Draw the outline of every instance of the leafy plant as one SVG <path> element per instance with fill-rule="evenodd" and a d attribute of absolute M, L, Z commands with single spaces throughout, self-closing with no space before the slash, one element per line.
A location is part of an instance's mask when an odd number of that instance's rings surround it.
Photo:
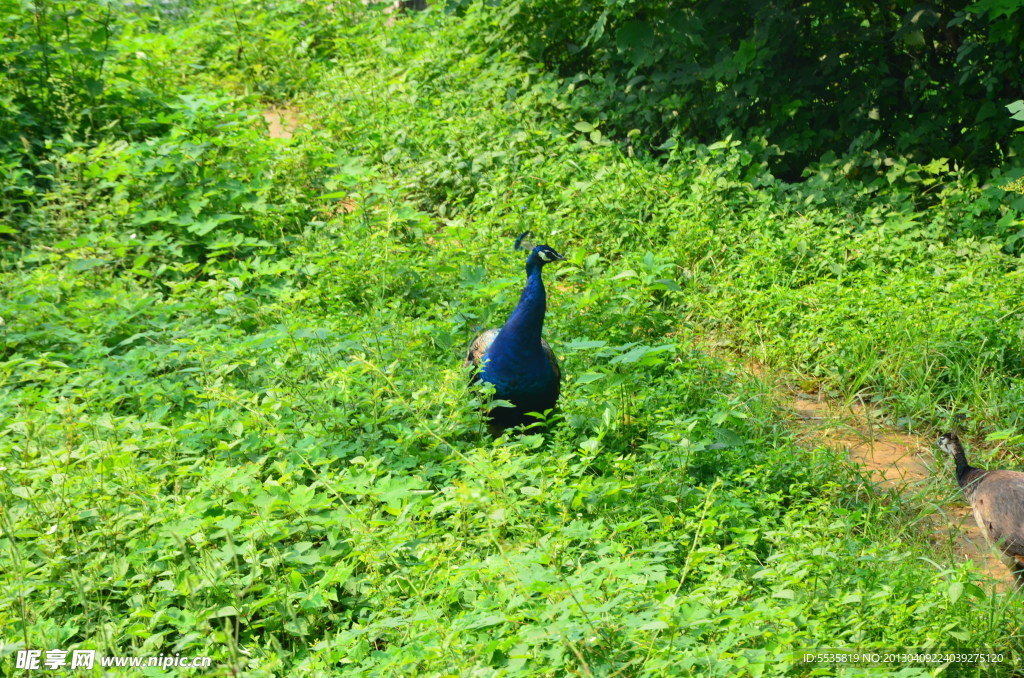
<path fill-rule="evenodd" d="M 950 6 L 907 1 L 891 5 L 860 5 L 843 1 L 811 4 L 749 4 L 726 11 L 717 2 L 627 2 L 620 0 L 570 4 L 540 0 L 519 0 L 495 6 L 479 3 L 466 13 L 475 25 L 472 36 L 493 54 L 505 50 L 522 51 L 563 77 L 564 102 L 580 119 L 603 122 L 606 136 L 620 139 L 636 129 L 635 143 L 652 150 L 677 136 L 710 144 L 731 134 L 767 140 L 769 152 L 764 155 L 776 175 L 794 181 L 808 164 L 829 153 L 856 156 L 861 149 L 925 164 L 939 156 L 986 172 L 1000 155 L 1019 147 L 1006 136 L 1010 129 L 999 108 L 1013 96 L 1016 66 L 1020 61 L 1020 2 L 980 2 Z"/>

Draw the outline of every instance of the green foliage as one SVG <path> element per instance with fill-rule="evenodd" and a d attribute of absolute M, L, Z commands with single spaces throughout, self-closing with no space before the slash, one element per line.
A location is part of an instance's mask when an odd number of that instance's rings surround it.
<path fill-rule="evenodd" d="M 293 95 L 308 85 L 334 53 L 333 40 L 341 28 L 354 20 L 352 2 L 324 3 L 235 2 L 193 6 L 188 3 L 142 5 L 111 0 L 100 3 L 1 0 L 0 11 L 0 62 L 6 77 L 0 81 L 0 216 L 11 221 L 0 234 L 55 244 L 69 235 L 51 211 L 87 210 L 106 234 L 114 231 L 124 241 L 133 233 L 145 239 L 143 257 L 204 259 L 209 255 L 268 247 L 265 236 L 273 219 L 273 233 L 290 230 L 296 215 L 295 205 L 280 206 L 282 187 L 274 182 L 274 172 L 286 169 L 276 158 L 279 146 L 265 140 L 252 123 L 253 113 L 232 111 L 246 101 L 228 92 L 238 87 L 271 100 Z M 320 148 L 301 163 L 325 163 Z M 296 196 L 284 187 L 286 202 Z M 187 17 L 196 24 L 181 25 Z"/>
<path fill-rule="evenodd" d="M 116 128 L 123 134 L 145 134 L 154 126 L 135 122 L 160 107 L 153 93 L 131 76 L 135 55 L 115 49 L 119 38 L 136 18 L 113 2 L 22 2 L 18 0 L 3 0 L 0 7 L 0 102 L 0 218 L 23 214 L 48 184 L 51 167 L 47 161 L 56 143 L 63 146 L 68 138 L 93 135 Z"/>
<path fill-rule="evenodd" d="M 696 348 L 712 334 L 851 396 L 873 397 L 908 424 L 944 423 L 948 412 L 966 410 L 1010 452 L 1019 449 L 1021 334 L 1004 329 L 1019 307 L 1020 199 L 935 163 L 899 162 L 865 150 L 881 176 L 866 182 L 847 182 L 842 158 L 825 159 L 801 187 L 775 181 L 756 141 L 669 144 L 660 164 L 609 140 L 611 122 L 578 114 L 565 82 L 510 53 L 495 57 L 479 48 L 480 20 L 433 12 L 396 21 L 348 5 L 336 23 L 300 25 L 330 10 L 309 1 L 254 4 L 205 3 L 179 16 L 149 15 L 112 43 L 118 61 L 144 50 L 134 73 L 158 100 L 144 136 L 116 126 L 106 135 L 31 139 L 46 151 L 47 177 L 18 208 L 17 228 L 0 270 L 0 662 L 20 648 L 96 648 L 104 654 L 209 655 L 217 672 L 251 675 L 785 675 L 834 670 L 802 663 L 805 650 L 1002 651 L 1006 663 L 977 667 L 977 675 L 1006 675 L 1021 656 L 1021 608 L 929 542 L 916 502 L 881 494 L 831 451 L 798 448 L 764 387 Z M 529 227 L 569 257 L 548 271 L 548 334 L 567 375 L 560 413 L 550 432 L 489 440 L 459 355 L 476 330 L 501 323 L 519 295 L 523 262 L 510 241 Z M 223 79 L 275 96 L 300 92 L 307 124 L 289 141 L 266 139 L 254 99 L 224 86 Z M 646 28 L 623 23 L 614 33 L 624 50 L 645 63 L 655 57 L 636 48 Z M 902 675 L 929 675 L 936 666 L 902 666 Z"/>
<path fill-rule="evenodd" d="M 507 50 L 521 51 L 562 76 L 565 105 L 583 120 L 603 122 L 607 133 L 619 139 L 635 128 L 648 149 L 678 137 L 709 143 L 733 134 L 745 139 L 764 138 L 768 145 L 764 154 L 776 175 L 792 180 L 826 153 L 856 156 L 866 150 L 926 163 L 940 156 L 985 171 L 1022 147 L 1011 140 L 1002 106 L 1019 96 L 1019 64 L 1023 61 L 1021 28 L 1024 5 L 1020 2 L 933 3 L 910 0 L 886 4 L 845 2 L 724 4 L 711 0 L 688 2 L 604 0 L 574 4 L 552 0 L 516 0 L 499 4 L 479 3 L 468 12 L 475 25 L 473 35 L 495 54 Z"/>
<path fill-rule="evenodd" d="M 98 129 L 122 118 L 130 106 L 138 107 L 140 102 L 128 99 L 146 95 L 143 89 L 132 86 L 125 65 L 135 56 L 118 53 L 116 42 L 135 18 L 115 2 L 47 2 L 25 3 L 18 0 L 4 0 L 0 5 L 0 61 L 6 75 L 0 87 L 0 96 L 5 114 L 0 120 L 0 138 L 8 142 L 17 129 L 29 143 L 41 136 L 59 136 L 63 129 Z"/>
<path fill-rule="evenodd" d="M 284 100 L 306 90 L 317 80 L 323 68 L 335 55 L 339 33 L 354 21 L 363 3 L 358 0 L 339 0 L 332 2 L 276 2 L 265 0 L 237 0 L 232 2 L 188 3 L 189 22 L 203 29 L 187 34 L 190 55 L 205 72 L 223 83 L 229 83 L 268 100 Z"/>
<path fill-rule="evenodd" d="M 638 253 L 629 268 L 575 255 L 553 280 L 551 328 L 569 375 L 562 421 L 548 438 L 536 435 L 487 442 L 449 339 L 464 317 L 511 304 L 522 260 L 503 249 L 475 246 L 471 256 L 503 281 L 504 299 L 445 261 L 470 255 L 458 245 L 488 231 L 456 229 L 427 244 L 428 219 L 400 202 L 398 192 L 371 183 L 353 185 L 353 196 L 368 208 L 331 221 L 269 270 L 236 262 L 230 270 L 162 294 L 137 277 L 75 254 L 37 259 L 31 269 L 4 273 L 12 293 L 1 309 L 10 341 L 3 357 L 3 533 L 5 652 L 21 647 L 93 647 L 104 653 L 206 655 L 252 675 L 343 671 L 371 675 L 444 672 L 446 665 L 518 676 L 577 670 L 671 676 L 682 668 L 708 675 L 781 674 L 799 670 L 806 647 L 1014 649 L 1001 638 L 1014 613 L 973 583 L 969 571 L 927 565 L 894 539 L 914 539 L 894 508 L 862 494 L 866 488 L 829 452 L 797 449 L 778 426 L 765 393 L 688 345 L 688 333 L 675 342 L 611 344 L 626 337 L 663 336 L 675 320 L 657 256 Z M 573 340 L 577 327 L 592 327 L 604 340 Z M 588 290 L 583 296 L 557 290 L 562 284 Z"/>

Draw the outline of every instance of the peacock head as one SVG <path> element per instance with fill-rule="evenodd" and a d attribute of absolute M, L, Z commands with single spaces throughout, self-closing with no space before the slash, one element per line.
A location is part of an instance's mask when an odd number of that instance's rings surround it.
<path fill-rule="evenodd" d="M 531 252 L 527 259 L 527 269 L 537 266 L 543 267 L 546 264 L 555 261 L 564 261 L 565 257 L 560 254 L 550 247 L 546 245 L 537 245 Z"/>
<path fill-rule="evenodd" d="M 520 250 L 530 250 L 526 263 L 527 272 L 536 268 L 541 268 L 546 264 L 556 261 L 564 261 L 565 257 L 560 254 L 550 247 L 542 244 L 535 246 L 526 239 L 532 234 L 528 230 L 518 237 L 515 245 L 515 249 Z"/>

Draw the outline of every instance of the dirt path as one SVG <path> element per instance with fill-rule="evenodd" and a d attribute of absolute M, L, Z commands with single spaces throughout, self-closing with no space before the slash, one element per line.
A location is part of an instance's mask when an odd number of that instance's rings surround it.
<path fill-rule="evenodd" d="M 919 525 L 935 548 L 938 563 L 950 558 L 958 562 L 970 558 L 1000 592 L 1013 590 L 1014 579 L 984 539 L 969 507 L 957 488 L 950 467 L 934 454 L 934 441 L 899 432 L 882 424 L 879 414 L 861 405 L 844 407 L 817 394 L 778 390 L 783 407 L 790 412 L 798 443 L 806 447 L 826 446 L 830 449 L 848 454 L 851 460 L 868 470 L 872 479 L 880 489 L 897 492 L 924 507 L 934 507 L 934 513 L 925 512 Z"/>

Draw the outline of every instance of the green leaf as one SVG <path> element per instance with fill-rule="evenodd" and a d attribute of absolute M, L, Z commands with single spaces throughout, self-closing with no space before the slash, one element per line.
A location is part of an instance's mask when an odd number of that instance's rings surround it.
<path fill-rule="evenodd" d="M 964 585 L 960 582 L 954 582 L 948 587 L 947 594 L 951 604 L 955 604 L 960 598 L 964 591 Z"/>
<path fill-rule="evenodd" d="M 625 353 L 615 357 L 610 360 L 610 364 L 630 364 L 642 362 L 647 364 L 651 364 L 650 358 L 658 359 L 653 356 L 675 349 L 675 344 L 665 344 L 656 346 L 637 346 L 633 348 Z"/>
<path fill-rule="evenodd" d="M 242 215 L 232 214 L 219 214 L 195 221 L 187 227 L 187 230 L 199 236 L 204 236 L 222 224 L 243 218 Z"/>
<path fill-rule="evenodd" d="M 627 21 L 616 32 L 616 45 L 620 51 L 646 54 L 649 46 L 653 43 L 655 38 L 653 30 L 648 22 L 638 21 Z"/>
<path fill-rule="evenodd" d="M 502 614 L 491 614 L 471 622 L 464 627 L 467 629 L 476 629 L 492 627 L 503 623 L 507 621 L 505 616 Z"/>
<path fill-rule="evenodd" d="M 669 628 L 669 624 L 661 620 L 654 620 L 643 625 L 638 628 L 638 630 L 646 631 L 657 630 L 663 630 Z"/>
<path fill-rule="evenodd" d="M 1012 119 L 1024 121 L 1024 100 L 1018 100 L 1007 105 L 1006 107 L 1011 114 Z"/>
<path fill-rule="evenodd" d="M 564 344 L 564 348 L 575 351 L 578 350 L 583 350 L 606 347 L 609 342 L 601 340 L 575 340 Z"/>

